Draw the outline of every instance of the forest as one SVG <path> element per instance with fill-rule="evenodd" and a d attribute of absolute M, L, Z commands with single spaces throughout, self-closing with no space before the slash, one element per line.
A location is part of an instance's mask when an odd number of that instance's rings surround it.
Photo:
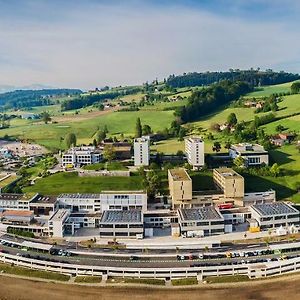
<path fill-rule="evenodd" d="M 236 100 L 241 96 L 252 91 L 253 89 L 250 84 L 240 81 L 231 81 L 225 80 L 218 83 L 212 84 L 211 86 L 194 91 L 188 100 L 188 104 L 184 106 L 180 107 L 175 111 L 175 115 L 184 123 L 196 120 L 203 116 L 208 114 L 214 111 L 220 107 L 229 103 L 234 100 Z"/>
<path fill-rule="evenodd" d="M 260 69 L 240 70 L 236 69 L 236 70 L 231 69 L 226 72 L 207 72 L 199 73 L 197 72 L 185 73 L 182 75 L 170 75 L 167 80 L 168 85 L 174 88 L 188 87 L 208 85 L 223 80 L 240 81 L 244 81 L 250 84 L 251 86 L 256 87 L 267 85 L 272 85 L 284 83 L 300 79 L 300 75 L 281 71 L 282 72 L 275 72 L 272 70 L 261 71 Z"/>
<path fill-rule="evenodd" d="M 26 108 L 35 106 L 39 106 L 50 105 L 55 103 L 55 97 L 70 96 L 76 95 L 82 93 L 82 91 L 78 89 L 44 89 L 40 90 L 18 90 L 1 94 L 0 95 L 0 105 L 8 109 L 11 108 Z"/>

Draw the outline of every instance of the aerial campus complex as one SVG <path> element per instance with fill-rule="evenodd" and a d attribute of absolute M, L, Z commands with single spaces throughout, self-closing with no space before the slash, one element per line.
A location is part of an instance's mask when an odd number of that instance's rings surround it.
<path fill-rule="evenodd" d="M 229 241 L 235 239 L 245 240 L 253 238 L 288 235 L 298 233 L 300 226 L 300 211 L 290 202 L 276 201 L 276 190 L 267 190 L 245 193 L 245 178 L 230 167 L 220 166 L 213 169 L 214 190 L 193 190 L 193 182 L 188 169 L 181 167 L 168 169 L 168 197 L 156 195 L 154 200 L 149 198 L 146 190 L 110 190 L 97 193 L 63 193 L 56 196 L 37 193 L 0 193 L 1 220 L 0 227 L 2 232 L 1 243 L 4 248 L 0 255 L 3 261 L 36 268 L 45 268 L 52 271 L 78 275 L 86 274 L 91 275 L 149 278 L 177 278 L 196 277 L 198 281 L 204 280 L 207 276 L 240 274 L 255 278 L 296 271 L 300 268 L 300 258 L 297 253 L 300 249 L 300 243 L 287 244 L 283 242 L 275 245 L 257 246 L 250 250 L 246 247 L 232 245 L 224 247 L 222 241 Z M 61 167 L 64 173 L 73 168 L 99 163 L 103 158 L 103 147 L 74 147 L 66 151 L 61 158 Z M 253 164 L 268 164 L 268 153 L 261 145 L 237 144 L 230 147 L 228 157 L 234 159 L 238 156 L 242 156 L 246 167 Z M 195 172 L 200 171 L 205 165 L 204 140 L 200 137 L 188 137 L 185 141 L 185 160 Z M 151 136 L 143 136 L 134 140 L 133 144 L 132 169 L 142 168 L 146 173 L 151 161 L 150 148 Z M 90 240 L 95 244 L 112 246 L 119 251 L 117 255 L 124 256 L 128 261 L 124 264 L 117 260 L 101 265 L 101 261 L 90 263 L 85 257 L 104 255 L 96 247 L 89 251 L 77 241 Z M 58 257 L 52 261 L 41 255 L 16 253 L 15 247 L 25 251 L 46 252 Z M 121 176 L 130 176 L 129 171 L 99 171 L 100 175 L 93 171 L 98 176 Z M 166 264 L 156 251 L 163 250 L 167 253 L 169 260 Z M 124 149 L 126 158 L 127 145 L 121 145 L 119 149 Z M 55 246 L 48 240 L 62 241 Z M 63 241 L 74 244 L 66 248 Z M 123 248 L 129 249 L 127 253 L 122 253 Z M 110 258 L 116 255 L 111 251 Z M 23 237 L 16 237 L 20 232 Z M 141 261 L 150 259 L 147 263 Z"/>

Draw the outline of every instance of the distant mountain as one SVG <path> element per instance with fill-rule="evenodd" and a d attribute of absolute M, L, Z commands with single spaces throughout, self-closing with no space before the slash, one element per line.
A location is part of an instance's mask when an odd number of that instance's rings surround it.
<path fill-rule="evenodd" d="M 54 87 L 46 85 L 40 84 L 34 84 L 23 86 L 19 86 L 7 85 L 3 84 L 2 86 L 0 83 L 0 93 L 4 93 L 13 91 L 18 90 L 34 90 L 51 89 L 55 89 Z"/>

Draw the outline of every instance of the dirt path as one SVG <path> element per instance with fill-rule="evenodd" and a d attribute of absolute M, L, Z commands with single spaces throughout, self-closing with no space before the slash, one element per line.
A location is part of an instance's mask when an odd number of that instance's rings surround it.
<path fill-rule="evenodd" d="M 174 289 L 160 289 L 140 287 L 101 287 L 83 286 L 68 284 L 47 283 L 8 277 L 0 276 L 0 300 L 30 300 L 34 299 L 51 300 L 95 300 L 93 299 L 110 300 L 118 299 L 125 300 L 158 300 L 162 299 L 167 300 L 219 300 L 242 300 L 246 299 L 257 300 L 281 299 L 296 300 L 300 299 L 300 275 L 296 275 L 274 280 L 249 282 L 245 283 L 224 285 L 204 286 L 198 288 Z"/>

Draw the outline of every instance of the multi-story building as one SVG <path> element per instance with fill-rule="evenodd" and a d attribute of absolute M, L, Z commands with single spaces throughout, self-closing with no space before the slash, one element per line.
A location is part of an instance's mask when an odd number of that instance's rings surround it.
<path fill-rule="evenodd" d="M 186 139 L 185 140 L 185 151 L 187 158 L 188 162 L 192 167 L 193 165 L 193 169 L 199 169 L 203 167 L 205 163 L 204 158 L 204 142 L 201 138 L 197 137 L 190 137 Z"/>
<path fill-rule="evenodd" d="M 57 198 L 54 196 L 46 196 L 37 194 L 32 200 L 29 204 L 30 210 L 34 212 L 35 216 L 47 216 L 51 215 L 56 211 L 58 207 L 57 202 Z"/>
<path fill-rule="evenodd" d="M 62 166 L 72 168 L 70 167 L 75 167 L 79 166 L 92 164 L 100 162 L 102 159 L 102 154 L 100 150 L 92 146 L 87 146 L 89 147 L 73 147 L 63 154 L 62 161 Z"/>
<path fill-rule="evenodd" d="M 37 195 L 38 194 L 17 194 L 5 193 L 1 193 L 0 196 L 0 208 L 2 209 L 6 209 L 13 210 L 11 209 L 20 210 L 30 210 L 30 204 L 32 201 Z"/>
<path fill-rule="evenodd" d="M 60 194 L 57 198 L 57 200 L 59 208 L 69 209 L 72 212 L 87 212 L 91 213 L 99 211 L 101 211 L 100 196 L 100 194 L 84 194 L 77 193 L 73 194 Z"/>
<path fill-rule="evenodd" d="M 100 223 L 100 237 L 133 238 L 143 238 L 144 232 L 143 218 L 143 214 L 141 210 L 131 210 L 127 211 L 117 210 L 109 210 L 103 212 L 102 217 Z"/>
<path fill-rule="evenodd" d="M 67 226 L 67 222 L 70 215 L 70 210 L 66 209 L 59 209 L 52 215 L 48 222 L 48 225 L 49 235 L 53 237 L 57 237 L 62 238 L 64 235 L 66 231 Z M 74 228 L 72 228 L 71 232 L 73 235 L 74 231 Z"/>
<path fill-rule="evenodd" d="M 184 207 L 185 202 L 186 203 L 188 204 L 192 199 L 192 181 L 186 170 L 182 168 L 177 168 L 179 169 L 169 169 L 168 172 L 168 178 L 170 195 L 172 200 L 172 205 L 173 209 L 175 208 Z"/>
<path fill-rule="evenodd" d="M 138 210 L 147 211 L 147 193 L 143 191 L 103 191 L 100 195 L 101 211 L 108 210 L 134 210 L 134 209 Z"/>
<path fill-rule="evenodd" d="M 70 209 L 73 212 L 82 212 L 89 213 L 102 212 L 105 210 L 127 210 L 138 209 L 143 211 L 147 211 L 147 193 L 143 191 L 104 191 L 99 194 L 62 194 L 57 197 L 58 204 L 60 208 Z"/>
<path fill-rule="evenodd" d="M 137 166 L 147 166 L 149 165 L 150 157 L 150 137 L 148 136 L 144 136 L 140 138 L 136 138 L 134 141 L 134 165 Z"/>
<path fill-rule="evenodd" d="M 213 170 L 213 178 L 214 182 L 219 189 L 224 192 L 224 197 L 227 198 L 238 199 L 242 199 L 244 196 L 244 178 L 239 174 L 232 169 L 230 168 L 219 168 Z"/>
<path fill-rule="evenodd" d="M 300 226 L 300 213 L 297 209 L 286 203 L 282 202 L 277 202 L 275 203 L 263 204 L 259 204 L 250 206 L 251 215 L 252 219 L 255 219 L 258 223 L 259 227 L 263 230 L 271 228 L 286 227 L 294 225 L 296 226 Z"/>
<path fill-rule="evenodd" d="M 243 158 L 245 163 L 245 166 L 259 166 L 263 164 L 268 165 L 269 163 L 269 158 L 268 153 L 264 148 L 264 147 L 258 144 L 254 144 L 242 143 L 240 144 L 232 145 L 229 150 L 229 156 L 233 159 L 234 159 L 239 156 Z"/>
<path fill-rule="evenodd" d="M 178 220 L 180 227 L 181 235 L 186 237 L 201 236 L 206 236 L 220 234 L 224 234 L 225 230 L 224 218 L 218 210 L 212 206 L 204 207 L 196 209 L 195 208 L 191 209 L 178 209 Z"/>

